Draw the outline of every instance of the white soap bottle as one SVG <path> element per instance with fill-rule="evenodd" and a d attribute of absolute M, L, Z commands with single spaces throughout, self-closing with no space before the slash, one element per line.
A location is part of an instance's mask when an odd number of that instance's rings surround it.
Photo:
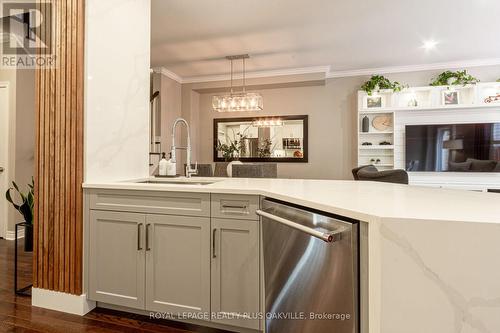
<path fill-rule="evenodd" d="M 159 176 L 167 176 L 168 165 L 170 163 L 167 161 L 165 155 L 166 155 L 163 151 L 162 156 L 162 158 L 159 163 Z"/>
<path fill-rule="evenodd" d="M 176 176 L 176 163 L 172 161 L 172 155 L 170 152 L 170 158 L 167 162 L 167 176 Z"/>

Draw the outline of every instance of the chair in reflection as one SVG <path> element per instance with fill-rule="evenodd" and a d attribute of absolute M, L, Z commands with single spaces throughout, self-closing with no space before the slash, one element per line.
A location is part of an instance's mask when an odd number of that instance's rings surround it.
<path fill-rule="evenodd" d="M 252 164 L 247 164 L 233 165 L 232 176 L 235 178 L 277 178 L 277 163 L 250 163 Z"/>

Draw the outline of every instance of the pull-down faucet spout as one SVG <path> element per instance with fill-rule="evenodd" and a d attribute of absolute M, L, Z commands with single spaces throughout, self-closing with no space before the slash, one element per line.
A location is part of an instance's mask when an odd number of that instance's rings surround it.
<path fill-rule="evenodd" d="M 197 167 L 197 163 L 194 169 L 191 166 L 191 148 L 190 133 L 190 129 L 188 124 L 186 120 L 182 118 L 177 118 L 174 122 L 172 128 L 172 139 L 171 154 L 171 158 L 172 162 L 176 163 L 176 149 L 186 149 L 187 154 L 187 158 L 185 172 L 185 176 L 189 178 L 193 175 L 196 175 L 198 172 Z M 175 136 L 176 128 L 179 123 L 183 123 L 186 127 L 187 131 L 187 147 L 184 148 L 180 147 L 176 147 L 175 142 Z"/>

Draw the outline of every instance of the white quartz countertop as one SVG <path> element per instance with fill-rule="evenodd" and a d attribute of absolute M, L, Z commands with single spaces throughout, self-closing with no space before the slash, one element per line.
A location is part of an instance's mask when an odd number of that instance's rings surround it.
<path fill-rule="evenodd" d="M 460 190 L 452 190 L 373 182 L 364 182 L 333 180 L 266 179 L 228 178 L 207 178 L 195 177 L 190 181 L 215 181 L 207 185 L 159 184 L 137 183 L 148 179 L 117 182 L 106 182 L 84 183 L 83 187 L 87 189 L 118 189 L 160 191 L 223 193 L 260 195 L 368 222 L 379 221 L 386 219 L 408 219 L 432 221 L 456 221 L 465 222 L 500 223 L 500 194 L 492 193 L 483 193 Z"/>

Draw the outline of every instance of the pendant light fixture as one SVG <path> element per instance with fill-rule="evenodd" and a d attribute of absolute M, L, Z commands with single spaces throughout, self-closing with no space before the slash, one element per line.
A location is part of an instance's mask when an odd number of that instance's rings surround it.
<path fill-rule="evenodd" d="M 226 56 L 226 59 L 230 60 L 231 68 L 231 86 L 229 94 L 213 96 L 212 105 L 214 110 L 220 112 L 229 112 L 252 111 L 258 111 L 263 110 L 263 97 L 258 93 L 252 93 L 246 92 L 245 69 L 245 59 L 249 58 L 248 54 L 242 55 Z M 233 85 L 233 60 L 242 60 L 243 69 L 242 84 L 242 90 L 239 92 L 234 92 Z"/>

